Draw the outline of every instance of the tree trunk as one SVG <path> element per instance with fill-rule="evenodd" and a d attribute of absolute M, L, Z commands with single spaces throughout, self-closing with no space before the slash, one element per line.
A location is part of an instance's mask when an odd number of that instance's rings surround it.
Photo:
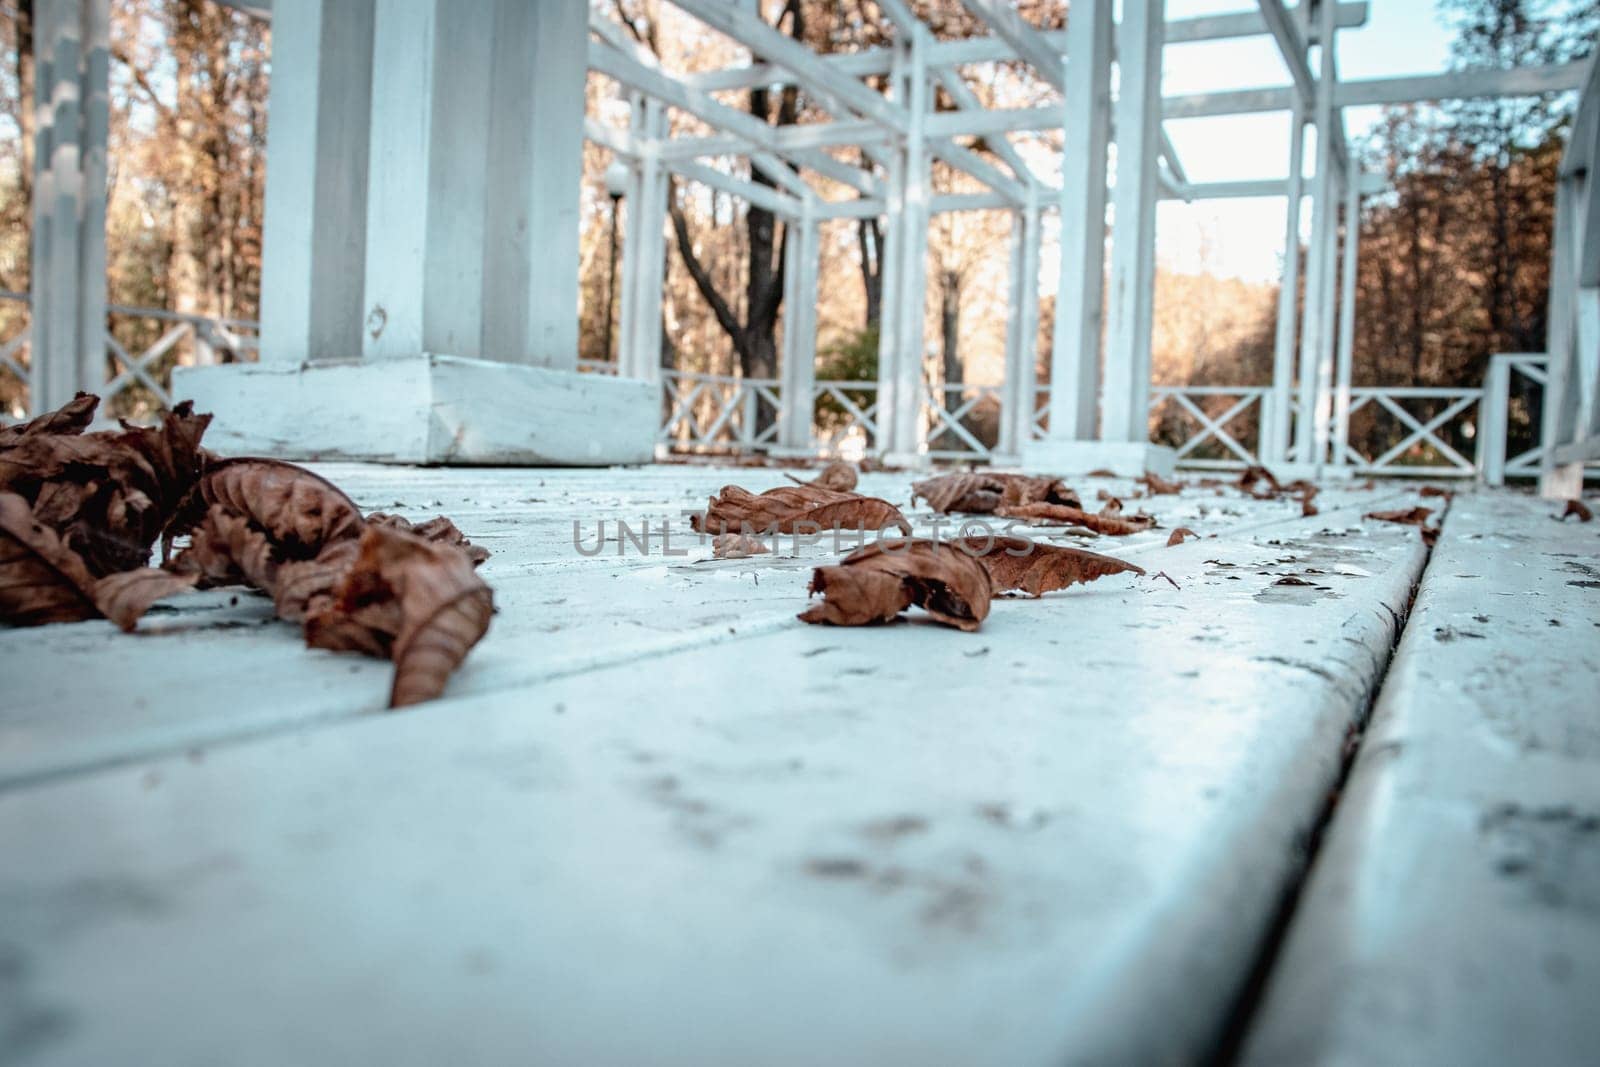
<path fill-rule="evenodd" d="M 942 360 L 945 386 L 963 384 L 964 375 L 959 353 L 960 307 L 962 278 L 956 271 L 942 271 L 940 277 Z M 959 405 L 960 396 L 946 389 L 942 395 L 944 406 L 948 411 Z"/>

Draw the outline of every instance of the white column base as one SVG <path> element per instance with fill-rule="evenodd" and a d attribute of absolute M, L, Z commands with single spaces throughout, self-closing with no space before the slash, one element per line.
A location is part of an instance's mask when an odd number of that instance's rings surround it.
<path fill-rule="evenodd" d="M 176 369 L 172 378 L 175 397 L 194 400 L 197 411 L 215 413 L 205 444 L 223 454 L 249 454 L 301 460 L 352 460 L 405 464 L 593 466 L 650 462 L 653 457 L 660 403 L 659 386 L 644 381 L 439 355 L 413 358 L 294 366 L 251 364 Z"/>
<path fill-rule="evenodd" d="M 1064 475 L 1080 475 L 1096 470 L 1108 470 L 1121 477 L 1137 477 L 1148 471 L 1165 478 L 1173 478 L 1176 466 L 1176 452 L 1169 447 L 1147 443 L 1090 441 L 1086 440 L 1053 441 L 1047 439 L 1024 443 L 1020 463 L 1026 471 Z"/>

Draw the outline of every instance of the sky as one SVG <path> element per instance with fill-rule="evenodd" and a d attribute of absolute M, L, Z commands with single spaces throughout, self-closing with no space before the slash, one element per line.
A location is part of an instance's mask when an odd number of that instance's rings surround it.
<path fill-rule="evenodd" d="M 1273 199 L 1185 203 L 1163 202 L 1159 219 L 1158 256 L 1167 269 L 1231 276 L 1259 282 L 1275 282 L 1279 276 L 1285 224 L 1285 201 Z M 1339 32 L 1337 49 L 1340 78 L 1353 79 L 1437 73 L 1446 69 L 1452 32 L 1438 18 L 1433 0 L 1370 0 L 1368 24 Z M 1191 181 L 1200 182 L 1282 178 L 1287 174 L 1291 124 L 1286 112 L 1168 122 L 1166 127 Z M 1175 94 L 1287 84 L 1290 77 L 1270 36 L 1167 47 L 1165 51 L 1164 93 Z M 1237 0 L 1167 0 L 1168 19 L 1231 12 L 1250 6 Z M 1347 109 L 1346 128 L 1352 139 L 1363 136 L 1380 115 L 1377 108 Z M 1307 139 L 1307 174 L 1314 155 L 1314 133 Z"/>

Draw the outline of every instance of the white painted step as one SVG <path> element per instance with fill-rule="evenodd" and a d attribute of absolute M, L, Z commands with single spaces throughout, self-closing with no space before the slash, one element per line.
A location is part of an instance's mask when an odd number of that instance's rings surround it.
<path fill-rule="evenodd" d="M 0 931 L 8 1008 L 35 1064 L 122 1062 L 131 1048 L 155 1063 L 1078 1063 L 1189 1062 L 1213 1047 L 1338 768 L 1341 746 L 1376 683 L 1424 555 L 1415 529 L 1356 524 L 1350 510 L 1260 527 L 1135 557 L 1181 585 L 1119 576 L 1033 601 L 1002 600 L 976 635 L 918 623 L 846 631 L 785 621 L 717 644 L 702 640 L 582 671 L 449 698 L 407 714 L 369 716 L 9 787 L 0 799 Z M 200 706 L 269 704 L 287 680 L 226 689 L 221 669 L 205 676 Z M 761 606 L 776 619 L 804 603 L 790 592 Z M 536 660 L 545 637 L 525 630 L 516 648 Z M 1274 585 L 1285 573 L 1304 574 L 1313 586 Z M 484 671 L 512 649 L 483 647 Z M 629 574 L 608 595 L 636 597 Z"/>
<path fill-rule="evenodd" d="M 1593 1063 L 1600 1049 L 1600 524 L 1557 523 L 1561 505 L 1509 492 L 1456 498 L 1344 795 L 1299 907 L 1247 1050 L 1252 1064 L 1472 1065 Z"/>

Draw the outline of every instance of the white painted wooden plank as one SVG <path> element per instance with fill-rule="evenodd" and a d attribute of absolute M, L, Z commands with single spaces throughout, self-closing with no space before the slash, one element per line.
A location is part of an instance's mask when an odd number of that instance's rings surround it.
<path fill-rule="evenodd" d="M 705 563 L 710 551 L 683 518 L 729 481 L 757 490 L 787 483 L 779 471 L 668 467 L 624 471 L 401 469 L 334 464 L 317 467 L 367 510 L 384 510 L 421 522 L 443 512 L 494 554 L 482 570 L 501 609 L 486 638 L 451 683 L 454 696 L 520 687 L 598 665 L 690 648 L 785 624 L 801 609 L 809 567 L 836 556 L 831 538 L 807 547 L 782 538 L 775 558 Z M 269 603 L 232 590 L 177 600 L 146 618 L 136 636 L 122 635 L 106 622 L 0 632 L 0 650 L 11 708 L 0 717 L 0 783 L 40 777 L 258 733 L 371 713 L 383 707 L 390 667 L 382 662 L 303 649 L 297 628 L 273 621 Z M 1159 553 L 1170 529 L 1183 524 L 1202 532 L 1239 536 L 1280 526 L 1297 513 L 1297 505 L 1194 492 L 1181 498 L 1165 497 L 1150 505 L 1167 527 L 1130 538 L 1085 540 L 1042 530 L 1036 537 L 1119 554 Z M 903 504 L 922 534 L 955 534 L 957 519 L 935 528 L 932 512 L 910 510 L 908 476 L 869 473 L 860 489 Z M 618 519 L 637 534 L 650 525 L 649 557 L 621 541 Z M 1098 487 L 1131 498 L 1131 483 L 1097 479 L 1081 488 L 1092 499 Z M 1373 494 L 1355 491 L 1333 496 L 1363 509 L 1372 506 Z M 592 557 L 574 547 L 595 548 L 602 519 L 607 523 L 605 549 Z M 671 523 L 667 545 L 660 531 Z"/>
<path fill-rule="evenodd" d="M 1317 1064 L 1561 1064 L 1585 1062 L 1600 1045 L 1600 840 L 1600 720 L 1595 715 L 1600 682 L 1600 540 L 1593 526 L 1551 522 L 1557 505 L 1516 493 L 1457 496 L 1417 597 L 1416 607 L 1278 963 L 1245 1062 Z"/>
<path fill-rule="evenodd" d="M 1117 579 L 1035 602 L 1002 601 L 975 636 L 916 624 L 848 631 L 789 624 L 772 633 L 347 726 L 218 749 L 9 792 L 0 806 L 0 850 L 27 860 L 0 869 L 11 1000 L 38 1036 L 29 1052 L 38 1064 L 104 1061 L 131 1047 L 159 1061 L 435 1063 L 442 1055 L 488 1062 L 1138 1062 L 1198 1059 L 1211 1045 L 1251 962 L 1301 837 L 1322 804 L 1345 733 L 1378 672 L 1423 554 L 1412 529 L 1352 530 L 1330 515 L 1270 538 L 1209 541 L 1157 552 L 1182 587 Z M 1272 586 L 1278 573 L 1311 568 L 1322 588 Z"/>

